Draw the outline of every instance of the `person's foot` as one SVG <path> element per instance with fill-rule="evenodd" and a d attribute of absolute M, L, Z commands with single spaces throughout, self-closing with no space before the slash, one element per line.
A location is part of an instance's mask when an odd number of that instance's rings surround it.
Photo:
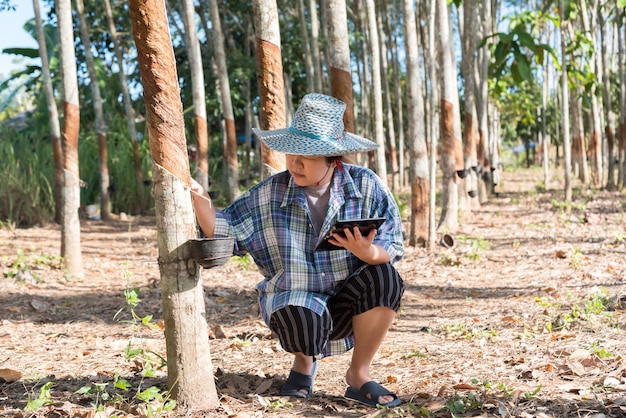
<path fill-rule="evenodd" d="M 317 363 L 312 357 L 296 355 L 292 368 L 288 377 L 279 394 L 298 397 L 308 397 L 312 396 L 314 382 L 317 370 Z"/>
<path fill-rule="evenodd" d="M 375 408 L 381 407 L 394 407 L 400 405 L 401 401 L 396 394 L 390 391 L 378 383 L 373 381 L 369 381 L 357 389 L 351 386 L 347 388 L 344 396 L 349 399 L 354 400 L 365 405 Z M 387 397 L 391 397 L 392 400 L 384 403 L 379 400 Z"/>
<path fill-rule="evenodd" d="M 372 381 L 372 378 L 368 370 L 359 372 L 351 368 L 350 367 L 346 373 L 345 379 L 347 384 L 357 392 L 367 383 Z M 373 401 L 381 405 L 385 405 L 394 401 L 397 397 L 390 394 L 386 394 L 378 397 L 378 399 Z M 371 399 L 371 395 L 369 393 L 367 397 Z"/>

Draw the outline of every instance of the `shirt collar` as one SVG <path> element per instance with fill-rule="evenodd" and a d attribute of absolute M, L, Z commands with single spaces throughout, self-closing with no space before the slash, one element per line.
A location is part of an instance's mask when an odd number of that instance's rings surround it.
<path fill-rule="evenodd" d="M 342 202 L 348 199 L 357 199 L 362 198 L 362 194 L 349 173 L 348 165 L 344 163 L 344 170 L 334 170 L 334 174 L 332 179 L 331 192 L 331 200 L 335 197 L 343 197 Z M 288 186 L 281 203 L 281 207 L 287 206 L 295 202 L 303 203 L 305 197 L 303 188 L 295 184 L 293 177 L 289 176 Z"/>

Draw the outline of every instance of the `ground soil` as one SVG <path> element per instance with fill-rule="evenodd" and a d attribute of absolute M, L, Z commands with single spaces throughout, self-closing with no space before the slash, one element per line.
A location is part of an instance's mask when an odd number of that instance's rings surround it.
<path fill-rule="evenodd" d="M 215 410 L 197 412 L 183 411 L 165 412 L 162 399 L 145 400 L 148 394 L 167 393 L 166 368 L 159 368 L 165 355 L 154 217 L 122 217 L 110 222 L 83 219 L 81 237 L 85 277 L 68 279 L 59 265 L 60 229 L 56 224 L 26 229 L 0 228 L 0 416 L 95 416 L 320 417 L 402 416 L 587 417 L 626 417 L 626 197 L 618 192 L 574 190 L 574 203 L 568 208 L 559 184 L 543 189 L 539 172 L 505 171 L 502 182 L 487 203 L 462 219 L 451 249 L 438 244 L 432 254 L 421 248 L 407 248 L 405 257 L 397 266 L 407 286 L 400 312 L 373 364 L 373 377 L 400 396 L 404 404 L 391 410 L 371 409 L 344 398 L 344 374 L 350 359 L 349 354 L 321 360 L 313 398 L 302 400 L 274 396 L 290 369 L 291 360 L 259 318 L 253 287 L 260 277 L 254 266 L 234 258 L 224 267 L 202 270 L 211 350 L 220 404 Z M 153 329 L 133 319 L 123 291 L 139 288 L 139 300 L 133 311 Z"/>

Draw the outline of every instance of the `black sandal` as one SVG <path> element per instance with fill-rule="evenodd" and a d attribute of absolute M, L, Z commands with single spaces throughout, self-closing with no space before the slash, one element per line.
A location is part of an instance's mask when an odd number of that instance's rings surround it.
<path fill-rule="evenodd" d="M 282 396 L 292 396 L 300 398 L 307 398 L 312 396 L 313 392 L 314 382 L 317 370 L 317 361 L 314 360 L 311 372 L 311 375 L 302 374 L 294 370 L 291 370 L 289 375 L 282 387 L 279 393 Z M 306 393 L 302 391 L 306 389 Z"/>

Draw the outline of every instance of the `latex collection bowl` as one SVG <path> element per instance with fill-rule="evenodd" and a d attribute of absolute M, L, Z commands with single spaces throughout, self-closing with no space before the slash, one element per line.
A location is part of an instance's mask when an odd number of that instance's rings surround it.
<path fill-rule="evenodd" d="M 234 238 L 228 237 L 224 237 L 222 238 L 203 238 L 191 240 L 189 242 L 191 258 L 203 267 L 208 268 L 218 267 L 224 265 L 231 258 L 234 244 Z"/>

